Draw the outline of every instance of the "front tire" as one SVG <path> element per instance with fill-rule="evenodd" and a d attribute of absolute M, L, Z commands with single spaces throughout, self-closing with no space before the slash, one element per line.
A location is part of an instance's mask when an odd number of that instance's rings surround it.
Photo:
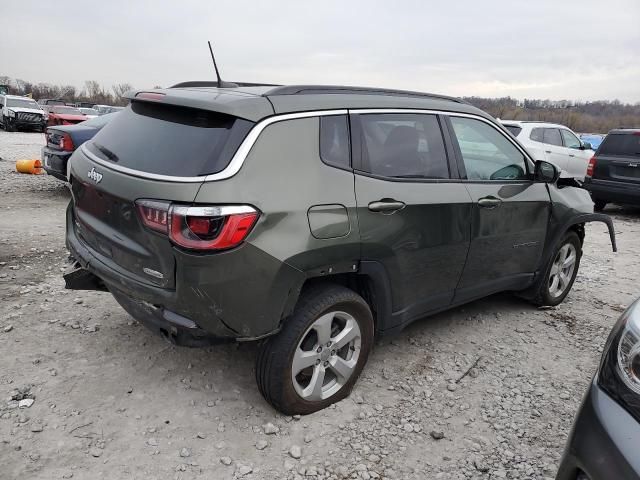
<path fill-rule="evenodd" d="M 282 331 L 269 339 L 261 346 L 256 365 L 256 379 L 260 392 L 273 407 L 286 415 L 309 414 L 318 411 L 348 396 L 366 362 L 373 343 L 374 335 L 373 320 L 370 308 L 362 298 L 352 290 L 338 285 L 320 285 L 311 288 L 302 294 L 292 316 L 286 322 Z"/>
<path fill-rule="evenodd" d="M 555 306 L 561 303 L 566 297 L 570 291 L 577 275 L 582 253 L 582 248 L 580 239 L 574 231 L 569 231 L 563 237 L 549 261 L 546 267 L 544 275 L 538 287 L 538 292 L 533 301 L 536 305 L 543 306 Z"/>

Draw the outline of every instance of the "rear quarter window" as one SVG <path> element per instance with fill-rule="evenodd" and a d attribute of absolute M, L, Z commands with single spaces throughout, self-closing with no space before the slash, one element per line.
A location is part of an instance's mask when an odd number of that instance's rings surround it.
<path fill-rule="evenodd" d="M 600 146 L 597 153 L 602 155 L 625 156 L 629 156 L 640 157 L 640 131 L 632 134 L 608 134 Z"/>
<path fill-rule="evenodd" d="M 133 101 L 130 106 L 116 115 L 87 145 L 91 152 L 101 158 L 130 169 L 154 174 L 181 177 L 191 177 L 217 173 L 223 170 L 228 164 L 254 123 L 221 113 L 177 106 Z"/>
<path fill-rule="evenodd" d="M 320 155 L 323 162 L 333 166 L 344 168 L 350 168 L 350 149 L 348 119 L 346 115 L 339 115 L 335 116 L 320 116 Z"/>

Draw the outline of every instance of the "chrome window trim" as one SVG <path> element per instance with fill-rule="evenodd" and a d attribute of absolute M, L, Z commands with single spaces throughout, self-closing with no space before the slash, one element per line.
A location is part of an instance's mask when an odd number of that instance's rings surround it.
<path fill-rule="evenodd" d="M 275 123 L 295 119 L 335 115 L 347 115 L 348 109 L 340 109 L 338 110 L 324 110 L 292 113 L 290 114 L 281 114 L 268 117 L 258 122 L 250 131 L 241 144 L 226 168 L 219 172 L 214 174 L 192 177 L 182 177 L 156 174 L 140 171 L 126 167 L 120 166 L 102 159 L 88 150 L 86 142 L 80 147 L 83 153 L 94 162 L 111 170 L 121 172 L 129 175 L 146 179 L 165 181 L 179 183 L 211 182 L 226 179 L 232 177 L 238 173 L 250 151 L 260 135 L 265 128 Z"/>
<path fill-rule="evenodd" d="M 501 134 L 519 150 L 524 155 L 525 159 L 529 160 L 532 164 L 528 166 L 532 167 L 535 163 L 527 152 L 511 135 L 507 135 L 497 127 L 495 123 L 487 119 L 480 115 L 458 112 L 422 109 L 400 109 L 390 108 L 388 109 L 380 108 L 374 109 L 350 109 L 349 114 L 383 114 L 387 113 L 392 114 L 396 113 L 415 114 L 431 114 L 453 116 L 470 118 L 482 121 L 492 127 Z"/>

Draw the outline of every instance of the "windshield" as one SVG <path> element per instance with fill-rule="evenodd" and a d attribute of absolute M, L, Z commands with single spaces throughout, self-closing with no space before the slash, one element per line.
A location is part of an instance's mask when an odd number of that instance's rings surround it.
<path fill-rule="evenodd" d="M 56 114 L 75 115 L 82 115 L 82 111 L 81 113 L 77 108 L 72 107 L 60 106 L 55 106 L 51 108 L 51 111 Z"/>
<path fill-rule="evenodd" d="M 97 115 L 99 114 L 98 111 L 92 108 L 80 108 L 81 113 L 88 115 Z"/>
<path fill-rule="evenodd" d="M 21 99 L 7 98 L 7 107 L 26 108 L 36 109 L 40 110 L 40 106 L 33 100 L 27 99 Z"/>

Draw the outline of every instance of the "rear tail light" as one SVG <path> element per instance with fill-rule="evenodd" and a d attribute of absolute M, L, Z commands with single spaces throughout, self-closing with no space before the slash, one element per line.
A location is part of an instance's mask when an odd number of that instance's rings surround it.
<path fill-rule="evenodd" d="M 259 218 L 260 214 L 255 208 L 248 206 L 196 206 L 170 205 L 169 203 L 149 200 L 139 200 L 137 202 L 138 211 L 143 222 L 148 228 L 168 235 L 173 243 L 184 248 L 196 250 L 221 250 L 235 247 L 243 242 Z"/>
<path fill-rule="evenodd" d="M 143 221 L 144 225 L 153 230 L 164 233 L 168 233 L 168 219 L 169 215 L 168 212 L 170 204 L 167 202 L 163 202 L 148 200 L 138 200 L 136 203 L 140 217 Z"/>
<path fill-rule="evenodd" d="M 62 137 L 60 138 L 59 142 L 59 146 L 61 150 L 68 151 L 73 151 L 75 147 L 74 146 L 71 136 L 67 133 L 64 133 Z"/>
<path fill-rule="evenodd" d="M 589 161 L 587 168 L 586 175 L 587 177 L 591 177 L 593 176 L 596 164 L 596 158 L 594 155 Z"/>

